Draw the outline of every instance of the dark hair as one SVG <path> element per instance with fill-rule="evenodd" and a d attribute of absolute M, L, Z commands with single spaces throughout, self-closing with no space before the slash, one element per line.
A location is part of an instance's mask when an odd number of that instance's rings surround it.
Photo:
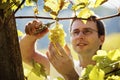
<path fill-rule="evenodd" d="M 102 36 L 103 34 L 105 37 L 105 28 L 103 22 L 101 20 L 95 19 L 98 17 L 94 16 L 91 16 L 86 20 L 90 21 L 94 21 L 97 25 L 98 33 L 98 37 Z M 73 22 L 76 20 L 78 20 L 78 18 L 76 18 L 72 20 L 70 27 L 70 33 L 71 31 Z M 102 46 L 101 44 L 100 48 L 100 50 Z M 82 20 L 81 18 L 80 20 Z"/>

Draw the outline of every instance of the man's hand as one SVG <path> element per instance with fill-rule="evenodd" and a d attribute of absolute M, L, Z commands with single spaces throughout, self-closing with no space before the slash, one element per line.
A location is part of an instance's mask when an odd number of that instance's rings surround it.
<path fill-rule="evenodd" d="M 41 38 L 49 31 L 48 28 L 47 28 L 41 32 L 37 34 L 34 33 L 37 31 L 41 26 L 42 28 L 42 24 L 43 25 L 41 21 L 37 20 L 33 20 L 33 21 L 28 23 L 25 28 L 25 30 L 26 34 L 36 36 L 37 38 Z"/>
<path fill-rule="evenodd" d="M 67 80 L 77 80 L 78 78 L 78 76 L 74 69 L 74 64 L 72 58 L 71 54 L 70 56 L 70 51 L 68 47 L 66 45 L 65 50 L 59 45 L 61 44 L 55 43 L 57 44 L 53 43 L 50 43 L 49 47 L 49 51 L 47 52 L 47 56 L 49 60 L 59 73 L 63 75 L 63 77 Z"/>

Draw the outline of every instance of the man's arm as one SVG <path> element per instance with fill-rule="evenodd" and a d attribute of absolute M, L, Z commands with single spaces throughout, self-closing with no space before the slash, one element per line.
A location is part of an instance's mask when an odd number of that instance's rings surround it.
<path fill-rule="evenodd" d="M 66 80 L 79 80 L 79 75 L 76 73 L 75 69 L 73 69 L 69 72 L 68 73 L 68 74 L 63 75 L 65 79 Z"/>
<path fill-rule="evenodd" d="M 37 40 L 38 39 L 42 38 L 48 31 L 48 29 L 44 30 L 44 31 L 38 34 L 34 35 L 33 34 L 35 30 L 35 26 L 38 25 L 38 26 L 42 23 L 40 22 L 35 20 L 31 22 L 30 22 L 27 24 L 25 30 L 26 28 L 27 32 L 25 36 L 20 40 L 20 47 L 22 58 L 23 61 L 31 66 L 33 66 L 33 60 L 38 63 L 42 64 L 45 68 L 46 72 L 49 73 L 49 71 L 50 65 L 48 60 L 47 57 L 38 51 L 37 50 L 35 46 L 35 44 Z"/>

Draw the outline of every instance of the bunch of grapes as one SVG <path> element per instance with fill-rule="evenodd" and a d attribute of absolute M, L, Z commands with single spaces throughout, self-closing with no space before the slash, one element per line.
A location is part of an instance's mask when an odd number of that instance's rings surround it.
<path fill-rule="evenodd" d="M 65 33 L 62 25 L 57 22 L 56 23 L 56 24 L 50 31 L 49 37 L 50 41 L 54 43 L 58 43 L 62 46 L 66 45 L 65 44 L 65 39 L 66 33 Z"/>

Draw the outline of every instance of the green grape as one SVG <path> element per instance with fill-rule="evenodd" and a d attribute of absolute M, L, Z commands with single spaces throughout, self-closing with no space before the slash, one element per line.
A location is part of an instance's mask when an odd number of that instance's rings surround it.
<path fill-rule="evenodd" d="M 49 37 L 50 41 L 54 43 L 58 43 L 62 46 L 66 45 L 65 44 L 65 39 L 66 33 L 65 33 L 63 28 L 62 25 L 57 22 L 56 23 L 56 24 L 50 31 Z"/>

